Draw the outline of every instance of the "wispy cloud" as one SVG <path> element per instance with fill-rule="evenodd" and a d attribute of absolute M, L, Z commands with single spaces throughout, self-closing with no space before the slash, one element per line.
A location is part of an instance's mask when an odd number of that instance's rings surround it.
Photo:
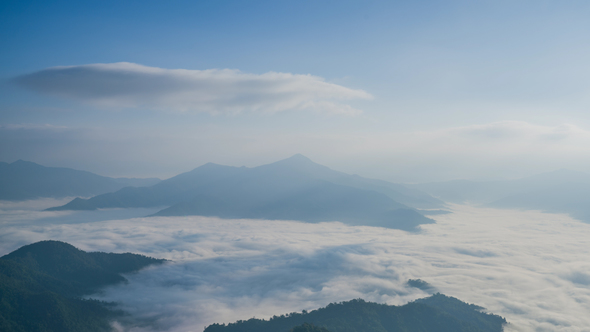
<path fill-rule="evenodd" d="M 225 322 L 317 308 L 330 302 L 362 297 L 372 301 L 400 304 L 428 294 L 405 284 L 408 279 L 423 279 L 441 292 L 485 307 L 491 312 L 505 316 L 512 325 L 507 328 L 507 332 L 542 331 L 583 332 L 589 327 L 590 293 L 587 237 L 590 233 L 590 225 L 575 221 L 563 215 L 454 206 L 454 214 L 434 216 L 438 224 L 425 225 L 422 234 L 408 234 L 402 231 L 368 227 L 354 227 L 336 223 L 308 224 L 288 221 L 236 220 L 196 217 L 141 218 L 79 223 L 61 223 L 55 216 L 49 223 L 37 212 L 18 212 L 29 221 L 26 226 L 14 219 L 15 211 L 11 212 L 12 221 L 3 223 L 0 229 L 0 254 L 6 253 L 23 244 L 44 239 L 64 240 L 89 251 L 135 252 L 175 261 L 128 277 L 130 283 L 107 288 L 98 298 L 116 302 L 141 321 L 154 323 L 155 330 L 172 331 L 199 330 L 211 322 Z M 130 331 L 153 330 L 140 324 Z M 85 219 L 82 214 L 72 213 L 68 219 Z M 131 322 L 121 321 L 123 327 Z"/>
<path fill-rule="evenodd" d="M 113 108 L 142 108 L 167 111 L 223 113 L 255 112 L 268 113 L 297 110 L 314 110 L 342 114 L 355 114 L 361 112 L 340 101 L 359 99 L 372 99 L 371 95 L 365 91 L 353 89 L 327 82 L 319 76 L 272 72 L 261 74 L 252 74 L 230 69 L 189 70 L 185 69 L 165 69 L 122 62 L 118 63 L 54 67 L 17 77 L 13 81 L 24 87 L 37 92 L 69 99 L 81 100 L 97 106 Z"/>

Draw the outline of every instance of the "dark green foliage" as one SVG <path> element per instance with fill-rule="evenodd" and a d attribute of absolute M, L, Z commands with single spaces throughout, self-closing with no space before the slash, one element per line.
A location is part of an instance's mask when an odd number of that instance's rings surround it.
<path fill-rule="evenodd" d="M 356 300 L 334 304 L 310 312 L 294 313 L 274 317 L 269 320 L 253 319 L 227 324 L 213 324 L 206 328 L 204 332 L 276 332 L 303 331 L 307 328 L 312 329 L 311 325 L 297 326 L 306 323 L 314 324 L 317 332 L 317 327 L 324 328 L 332 332 L 391 332 L 395 331 L 418 332 L 501 332 L 506 321 L 502 317 L 481 312 L 481 307 L 467 304 L 457 299 L 440 294 L 436 294 L 428 298 L 415 301 L 402 306 L 393 306 Z"/>
<path fill-rule="evenodd" d="M 322 327 L 318 327 L 312 324 L 306 323 L 302 324 L 304 325 L 297 326 L 291 329 L 290 332 L 329 332 L 328 330 Z"/>
<path fill-rule="evenodd" d="M 120 314 L 108 308 L 108 304 L 93 300 L 82 300 L 80 296 L 94 292 L 104 286 L 127 280 L 119 274 L 136 271 L 148 265 L 161 263 L 164 261 L 140 255 L 128 254 L 86 253 L 66 243 L 55 241 L 42 241 L 21 248 L 0 258 L 0 331 L 109 331 L 108 319 Z"/>
<path fill-rule="evenodd" d="M 438 293 L 437 295 L 415 301 L 417 303 L 421 303 L 435 307 L 449 315 L 465 321 L 468 321 L 483 331 L 492 331 L 498 325 L 498 319 L 490 319 L 493 317 L 499 318 L 500 317 L 482 313 L 483 308 L 473 304 L 468 304 L 451 297 L 442 296 Z"/>

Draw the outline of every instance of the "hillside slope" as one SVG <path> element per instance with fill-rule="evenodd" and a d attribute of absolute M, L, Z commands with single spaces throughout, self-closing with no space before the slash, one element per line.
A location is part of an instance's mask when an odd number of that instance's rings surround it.
<path fill-rule="evenodd" d="M 120 273 L 131 273 L 153 264 L 162 264 L 162 260 L 134 254 L 116 254 L 96 252 L 88 253 L 78 249 L 67 243 L 55 241 L 43 241 L 25 246 L 7 255 L 0 257 L 0 331 L 65 331 L 106 331 L 111 330 L 107 320 L 121 313 L 110 310 L 108 304 L 93 300 L 82 300 L 81 296 L 98 291 L 101 287 L 127 281 Z"/>
<path fill-rule="evenodd" d="M 295 313 L 273 317 L 269 320 L 265 320 L 253 318 L 246 321 L 240 321 L 228 324 L 214 324 L 207 327 L 204 332 L 287 332 L 295 326 L 308 323 L 320 328 L 324 328 L 332 332 L 388 332 L 401 331 L 424 332 L 501 332 L 506 321 L 500 316 L 480 312 L 483 308 L 465 303 L 457 299 L 440 294 L 436 294 L 428 298 L 420 299 L 402 306 L 395 306 L 366 302 L 362 300 L 354 300 L 346 302 L 330 304 L 326 307 L 309 312 Z"/>

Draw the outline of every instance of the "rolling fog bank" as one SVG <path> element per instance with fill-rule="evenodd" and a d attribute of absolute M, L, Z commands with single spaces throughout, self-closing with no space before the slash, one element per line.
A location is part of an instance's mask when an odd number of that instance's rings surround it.
<path fill-rule="evenodd" d="M 452 205 L 453 214 L 431 216 L 437 224 L 422 225 L 422 232 L 415 234 L 398 230 L 361 226 L 348 226 L 337 222 L 310 224 L 291 221 L 238 220 L 198 217 L 160 217 L 123 219 L 122 210 L 81 212 L 37 212 L 36 202 L 20 203 L 2 202 L 0 214 L 0 254 L 5 254 L 25 244 L 46 239 L 63 240 L 87 251 L 133 252 L 174 261 L 127 276 L 130 283 L 107 288 L 92 298 L 119 302 L 121 308 L 131 313 L 133 318 L 113 323 L 117 329 L 129 331 L 197 331 L 214 322 L 221 323 L 254 317 L 263 318 L 288 312 L 314 309 L 332 302 L 361 298 L 370 301 L 400 304 L 429 295 L 425 291 L 407 286 L 407 280 L 419 278 L 429 283 L 439 292 L 485 307 L 491 312 L 505 317 L 511 323 L 505 331 L 588 331 L 590 304 L 590 265 L 587 261 L 589 250 L 587 244 L 590 226 L 564 215 Z M 101 218 L 88 218 L 93 213 L 103 214 Z"/>

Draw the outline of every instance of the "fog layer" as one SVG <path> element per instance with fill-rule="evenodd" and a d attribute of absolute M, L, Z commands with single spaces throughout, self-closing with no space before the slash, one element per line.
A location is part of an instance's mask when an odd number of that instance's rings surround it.
<path fill-rule="evenodd" d="M 168 264 L 128 276 L 129 284 L 115 286 L 91 297 L 118 303 L 135 318 L 113 323 L 122 330 L 200 331 L 206 325 L 256 317 L 266 317 L 287 312 L 314 309 L 332 302 L 360 298 L 372 301 L 401 304 L 426 295 L 422 290 L 405 286 L 408 279 L 422 278 L 442 293 L 486 307 L 488 311 L 504 316 L 511 324 L 506 331 L 588 331 L 590 306 L 590 264 L 587 260 L 590 250 L 587 244 L 590 226 L 563 215 L 477 208 L 455 205 L 453 214 L 432 216 L 438 224 L 424 225 L 421 234 L 371 227 L 354 227 L 336 223 L 307 224 L 288 221 L 232 220 L 198 217 L 173 217 L 141 218 L 72 223 L 76 217 L 85 218 L 83 214 L 61 213 L 69 222 L 59 223 L 42 221 L 49 212 L 30 212 L 31 204 L 12 210 L 7 202 L 1 206 L 0 254 L 5 254 L 24 244 L 45 239 L 63 240 L 87 251 L 132 252 L 173 260 Z"/>

